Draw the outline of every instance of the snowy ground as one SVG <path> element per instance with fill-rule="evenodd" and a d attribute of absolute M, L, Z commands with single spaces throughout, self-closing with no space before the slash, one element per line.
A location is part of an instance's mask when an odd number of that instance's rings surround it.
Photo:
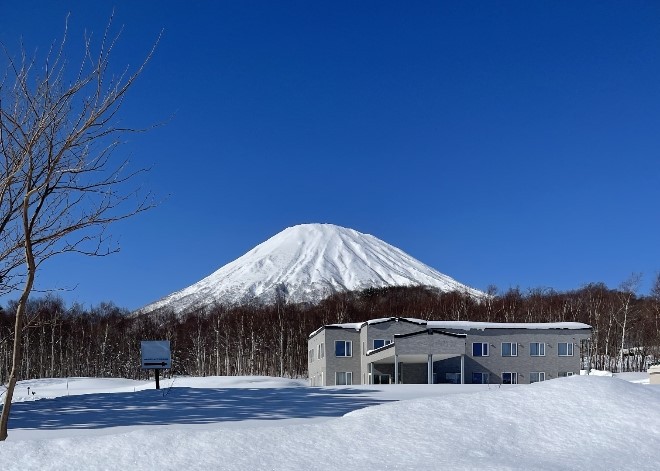
<path fill-rule="evenodd" d="M 162 390 L 156 391 L 153 383 L 120 379 L 71 378 L 19 382 L 10 422 L 10 438 L 0 445 L 0 461 L 4 470 L 92 469 L 207 469 L 220 470 L 401 469 L 405 470 L 482 469 L 589 470 L 660 469 L 660 387 L 648 383 L 644 373 L 609 376 L 563 378 L 535 384 L 503 387 L 480 385 L 406 385 L 309 388 L 304 381 L 258 377 L 179 378 L 161 381 Z"/>

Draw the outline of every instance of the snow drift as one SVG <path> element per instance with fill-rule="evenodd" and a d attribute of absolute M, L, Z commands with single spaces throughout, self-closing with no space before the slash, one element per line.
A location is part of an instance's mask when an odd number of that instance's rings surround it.
<path fill-rule="evenodd" d="M 268 379 L 271 387 L 254 388 L 264 380 L 244 377 L 243 389 L 228 388 L 221 378 L 199 378 L 194 384 L 178 378 L 171 391 L 148 391 L 68 397 L 17 404 L 19 413 L 14 419 L 13 428 L 9 440 L 0 446 L 0 457 L 6 470 L 42 469 L 121 469 L 308 470 L 321 463 L 324 469 L 389 469 L 424 470 L 452 469 L 619 470 L 658 470 L 657 445 L 660 441 L 660 388 L 651 385 L 633 384 L 616 378 L 585 376 L 557 379 L 531 385 L 492 386 L 482 385 L 406 385 L 373 387 L 313 388 Z M 110 422 L 103 435 L 89 433 L 101 422 Z M 28 434 L 44 431 L 38 440 Z M 66 435 L 77 426 L 77 435 Z M 36 381 L 31 386 L 44 390 Z M 44 420 L 33 420 L 40 413 Z"/>

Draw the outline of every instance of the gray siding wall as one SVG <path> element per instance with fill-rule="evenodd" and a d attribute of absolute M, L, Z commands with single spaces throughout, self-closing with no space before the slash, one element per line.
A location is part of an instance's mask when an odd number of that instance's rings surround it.
<path fill-rule="evenodd" d="M 362 329 L 367 331 L 366 341 L 367 339 L 367 350 L 373 350 L 373 340 L 378 339 L 393 340 L 395 334 L 407 334 L 424 330 L 426 330 L 426 326 L 404 321 L 387 321 L 389 322 L 384 322 L 367 325 Z"/>
<path fill-rule="evenodd" d="M 361 371 L 360 380 L 360 384 L 369 384 L 368 368 L 367 361 L 366 352 L 370 349 L 367 344 L 368 330 L 366 326 L 361 329 L 360 334 L 360 348 L 361 346 L 360 355 L 360 367 Z"/>
<path fill-rule="evenodd" d="M 353 384 L 361 384 L 361 366 L 360 362 L 361 354 L 360 333 L 353 329 L 328 329 L 324 329 L 325 335 L 326 353 L 325 357 L 326 363 L 326 372 L 325 385 L 330 386 L 336 385 L 336 372 L 352 372 Z M 352 357 L 337 357 L 335 354 L 335 341 L 339 340 L 352 342 Z"/>
<path fill-rule="evenodd" d="M 405 334 L 426 330 L 426 326 L 404 321 L 389 321 L 365 325 L 361 331 L 361 346 L 365 346 L 361 356 L 361 369 L 364 374 L 361 375 L 362 384 L 369 384 L 368 373 L 368 363 L 374 360 L 366 356 L 366 352 L 373 349 L 373 341 L 376 339 L 381 339 L 393 341 L 395 334 Z M 394 372 L 393 368 L 386 368 L 382 371 L 378 370 L 373 371 L 377 374 L 388 374 L 393 378 Z"/>
<path fill-rule="evenodd" d="M 453 354 L 460 355 L 465 353 L 466 345 L 466 339 L 462 337 L 457 337 L 435 333 L 431 334 L 426 333 L 422 334 L 396 339 L 396 351 L 397 355 L 415 354 Z"/>
<path fill-rule="evenodd" d="M 489 383 L 494 384 L 502 383 L 502 372 L 513 372 L 518 373 L 518 383 L 527 385 L 530 381 L 530 372 L 544 372 L 546 380 L 556 378 L 560 372 L 571 372 L 579 375 L 580 367 L 580 341 L 585 338 L 589 338 L 591 332 L 584 330 L 501 329 L 489 329 L 484 331 L 476 330 L 468 330 L 465 364 L 465 383 L 472 383 L 472 373 L 480 372 L 489 374 Z M 502 357 L 502 346 L 503 342 L 516 343 L 518 351 L 516 357 Z M 473 356 L 473 343 L 488 343 L 489 356 Z M 545 356 L 530 356 L 530 346 L 532 342 L 545 343 Z M 558 356 L 558 343 L 573 343 L 573 356 Z M 453 362 L 446 360 L 442 365 L 438 365 L 437 373 L 450 372 L 457 370 Z M 457 329 L 455 333 L 462 333 Z"/>
<path fill-rule="evenodd" d="M 322 342 L 324 345 L 325 353 L 327 356 L 327 344 L 325 338 L 326 329 L 323 329 L 313 337 L 308 340 L 308 377 L 311 385 L 320 386 L 325 385 L 326 369 L 326 361 L 325 357 L 322 359 L 318 359 L 318 347 Z"/>

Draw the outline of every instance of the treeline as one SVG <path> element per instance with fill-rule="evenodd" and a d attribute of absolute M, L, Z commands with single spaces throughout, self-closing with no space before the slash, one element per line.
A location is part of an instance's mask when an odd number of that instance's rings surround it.
<path fill-rule="evenodd" d="M 427 320 L 462 320 L 492 322 L 583 322 L 593 326 L 592 343 L 584 361 L 590 359 L 592 368 L 614 371 L 641 371 L 660 359 L 660 276 L 648 296 L 639 296 L 630 288 L 609 289 L 603 284 L 591 284 L 577 290 L 564 292 L 536 288 L 525 292 L 515 288 L 499 294 L 492 290 L 487 298 L 479 300 L 458 292 L 441 293 L 425 288 L 388 288 L 336 294 L 315 305 L 289 304 L 281 301 L 273 306 L 211 307 L 180 315 L 168 311 L 137 316 L 108 302 L 86 310 L 77 305 L 67 307 L 60 298 L 49 296 L 31 301 L 28 310 L 28 321 L 22 330 L 24 352 L 20 378 L 87 376 L 141 378 L 146 374 L 140 367 L 140 340 L 170 340 L 173 358 L 173 374 L 202 376 L 213 375 L 259 375 L 307 377 L 307 339 L 310 333 L 325 324 L 353 322 L 392 316 L 421 318 Z M 0 381 L 6 381 L 10 366 L 15 304 L 11 303 L 0 309 Z"/>

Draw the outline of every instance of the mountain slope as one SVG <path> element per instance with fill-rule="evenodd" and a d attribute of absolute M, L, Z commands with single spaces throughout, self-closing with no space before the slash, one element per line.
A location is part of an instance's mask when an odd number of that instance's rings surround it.
<path fill-rule="evenodd" d="M 315 302 L 335 292 L 358 290 L 375 287 L 425 285 L 444 291 L 466 291 L 478 297 L 483 293 L 468 287 L 424 264 L 397 248 L 373 236 L 330 224 L 304 224 L 285 229 L 237 259 L 195 284 L 142 308 L 139 312 L 149 312 L 163 308 L 172 308 L 176 312 L 184 312 L 198 305 L 207 305 L 216 302 L 230 305 L 248 302 L 270 303 L 274 301 L 278 292 L 283 293 L 289 302 Z"/>

